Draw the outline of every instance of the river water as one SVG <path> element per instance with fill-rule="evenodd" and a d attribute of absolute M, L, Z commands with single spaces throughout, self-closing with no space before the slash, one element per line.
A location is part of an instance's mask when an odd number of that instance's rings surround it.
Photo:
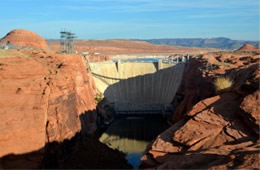
<path fill-rule="evenodd" d="M 157 135 L 169 127 L 165 120 L 161 117 L 157 116 L 157 117 L 146 116 L 144 117 L 137 117 L 117 118 L 100 137 L 99 140 L 103 143 L 114 149 L 117 149 L 125 153 L 126 153 L 126 158 L 131 165 L 136 169 L 137 169 L 141 162 L 140 160 L 142 153 L 145 149 L 148 144 L 154 139 L 155 139 Z"/>

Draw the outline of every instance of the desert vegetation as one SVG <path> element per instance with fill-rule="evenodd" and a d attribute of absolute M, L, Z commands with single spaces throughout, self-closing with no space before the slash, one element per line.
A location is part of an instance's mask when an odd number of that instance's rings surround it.
<path fill-rule="evenodd" d="M 217 93 L 230 91 L 231 87 L 232 87 L 233 81 L 232 82 L 231 78 L 227 77 L 217 77 L 214 82 L 215 88 Z"/>
<path fill-rule="evenodd" d="M 104 95 L 100 92 L 101 93 L 97 93 L 95 97 L 95 102 L 98 103 L 102 101 L 104 97 Z"/>

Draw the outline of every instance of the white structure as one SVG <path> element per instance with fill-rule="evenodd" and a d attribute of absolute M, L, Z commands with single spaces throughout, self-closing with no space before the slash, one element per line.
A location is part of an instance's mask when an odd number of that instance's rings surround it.
<path fill-rule="evenodd" d="M 109 102 L 123 102 L 133 104 L 169 104 L 173 99 L 181 83 L 185 64 L 181 63 L 178 64 L 174 63 L 152 62 L 111 62 L 90 63 L 91 70 L 93 75 L 96 86 L 100 92 L 102 92 Z"/>

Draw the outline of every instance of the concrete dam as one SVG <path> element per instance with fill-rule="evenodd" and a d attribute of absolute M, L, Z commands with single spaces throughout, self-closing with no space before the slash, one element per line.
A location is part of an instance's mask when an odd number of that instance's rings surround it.
<path fill-rule="evenodd" d="M 102 114 L 101 119 L 109 125 L 105 132 L 99 137 L 99 141 L 114 149 L 118 149 L 126 154 L 126 158 L 131 165 L 137 170 L 141 156 L 146 147 L 158 134 L 167 129 L 169 125 L 166 123 L 167 116 L 166 112 L 172 114 L 172 110 L 167 111 L 166 106 L 172 107 L 171 103 L 181 83 L 185 65 L 185 63 L 179 63 L 155 58 L 143 59 L 138 58 L 134 59 L 121 60 L 98 62 L 90 62 L 89 65 L 90 66 L 89 71 L 91 71 L 97 88 L 104 96 L 108 103 L 113 103 L 113 113 L 111 117 L 109 116 L 111 112 L 104 109 L 106 114 Z"/>
<path fill-rule="evenodd" d="M 185 63 L 165 62 L 160 59 L 143 59 L 145 60 L 137 59 L 133 60 L 119 60 L 115 61 L 95 62 L 90 63 L 90 68 L 97 88 L 104 96 L 110 103 L 114 103 L 116 108 L 120 110 L 120 107 L 125 107 L 130 106 L 129 110 L 134 107 L 139 109 L 144 107 L 148 108 L 154 107 L 167 104 L 171 103 L 181 83 Z"/>

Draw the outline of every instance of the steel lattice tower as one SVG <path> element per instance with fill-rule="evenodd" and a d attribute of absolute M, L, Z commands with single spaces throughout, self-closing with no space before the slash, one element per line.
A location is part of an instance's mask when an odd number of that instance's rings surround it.
<path fill-rule="evenodd" d="M 65 29 L 63 30 L 61 30 L 60 33 L 60 51 L 63 53 L 74 53 L 74 39 L 76 38 L 75 33 L 71 33 L 70 31 L 66 31 Z"/>

